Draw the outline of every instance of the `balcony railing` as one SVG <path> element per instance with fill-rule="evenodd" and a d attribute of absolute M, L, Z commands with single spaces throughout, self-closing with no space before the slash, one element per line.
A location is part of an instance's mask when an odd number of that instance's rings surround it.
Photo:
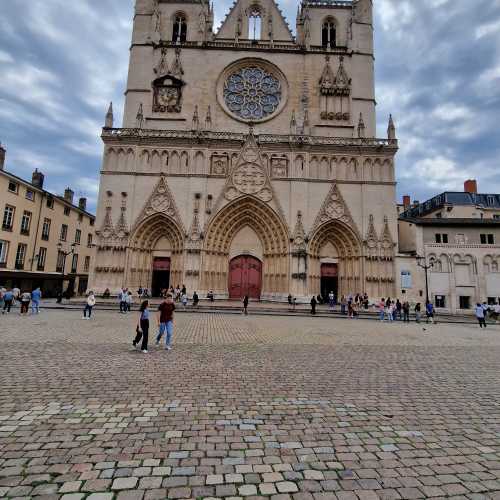
<path fill-rule="evenodd" d="M 248 135 L 244 133 L 220 131 L 221 132 L 199 130 L 195 131 L 187 130 L 164 130 L 129 128 L 114 128 L 112 129 L 103 129 L 102 134 L 103 139 L 114 140 L 112 139 L 132 141 L 138 140 L 171 139 L 197 141 L 208 140 L 217 141 L 228 141 L 244 143 Z M 345 146 L 368 147 L 385 147 L 398 148 L 398 141 L 394 140 L 375 138 L 364 138 L 330 137 L 294 134 L 285 135 L 273 134 L 255 134 L 256 141 L 260 144 L 278 144 L 282 143 L 293 144 L 300 146 L 304 145 L 315 146 Z"/>

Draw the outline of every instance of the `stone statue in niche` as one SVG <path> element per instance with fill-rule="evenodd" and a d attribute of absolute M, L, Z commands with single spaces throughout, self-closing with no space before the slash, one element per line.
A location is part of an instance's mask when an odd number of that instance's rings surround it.
<path fill-rule="evenodd" d="M 180 113 L 182 110 L 182 93 L 185 83 L 181 80 L 171 75 L 167 75 L 156 79 L 153 83 L 154 98 L 153 107 L 153 112 L 157 112 Z"/>
<path fill-rule="evenodd" d="M 288 178 L 288 158 L 284 157 L 271 157 L 271 170 L 273 178 Z"/>
<path fill-rule="evenodd" d="M 226 175 L 228 168 L 228 159 L 227 155 L 212 155 L 211 174 L 214 175 Z"/>

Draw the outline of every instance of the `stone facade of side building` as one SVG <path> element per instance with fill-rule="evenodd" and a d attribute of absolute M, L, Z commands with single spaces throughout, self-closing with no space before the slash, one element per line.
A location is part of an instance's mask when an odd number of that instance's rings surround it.
<path fill-rule="evenodd" d="M 108 112 L 103 133 L 104 149 L 97 217 L 97 252 L 90 285 L 93 290 L 148 287 L 156 294 L 165 287 L 185 284 L 189 290 L 204 294 L 212 289 L 217 297 L 239 298 L 247 294 L 255 298 L 283 300 L 290 294 L 301 299 L 333 291 L 338 295 L 364 291 L 372 297 L 395 294 L 395 259 L 397 232 L 394 159 L 398 147 L 394 124 L 390 118 L 386 139 L 376 139 L 372 1 L 304 0 L 299 4 L 294 37 L 275 0 L 237 0 L 216 32 L 213 28 L 213 9 L 205 0 L 136 0 L 123 126 L 114 129 L 112 106 Z"/>
<path fill-rule="evenodd" d="M 464 192 L 444 192 L 422 203 L 415 202 L 412 206 L 408 197 L 400 208 L 399 227 L 399 253 L 396 259 L 398 295 L 414 303 L 418 302 L 425 303 L 427 294 L 438 311 L 454 313 L 471 312 L 477 303 L 487 302 L 491 305 L 500 302 L 500 194 L 478 194 L 476 181 L 466 181 Z M 421 257 L 420 263 L 429 267 L 427 275 L 428 286 L 426 291 L 425 270 L 417 265 L 417 257 Z"/>
<path fill-rule="evenodd" d="M 94 253 L 94 215 L 87 211 L 87 198 L 79 198 L 76 206 L 74 202 L 74 192 L 68 187 L 62 197 L 44 190 L 44 174 L 35 169 L 30 180 L 25 180 L 14 174 L 14 168 L 8 170 L 4 163 L 6 150 L 0 145 L 0 209 L 2 225 L 0 227 L 0 287 L 13 288 L 31 292 L 35 287 L 40 287 L 44 297 L 54 297 L 60 292 L 67 292 L 71 295 L 83 294 L 87 291 L 89 273 Z"/>

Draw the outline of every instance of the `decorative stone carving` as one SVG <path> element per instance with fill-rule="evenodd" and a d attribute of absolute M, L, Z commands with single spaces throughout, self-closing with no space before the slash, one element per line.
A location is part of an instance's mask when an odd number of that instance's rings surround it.
<path fill-rule="evenodd" d="M 288 178 L 288 168 L 289 162 L 287 157 L 285 155 L 278 157 L 271 157 L 271 172 L 273 178 Z"/>
<path fill-rule="evenodd" d="M 295 250 L 306 250 L 306 235 L 303 224 L 302 219 L 302 215 L 301 211 L 297 211 L 297 219 L 293 234 L 292 235 L 292 241 Z"/>
<path fill-rule="evenodd" d="M 115 232 L 111 214 L 112 210 L 111 206 L 107 206 L 106 208 L 105 217 L 103 223 L 103 224 L 99 233 L 102 238 L 105 239 L 109 239 L 113 237 L 114 233 Z"/>
<path fill-rule="evenodd" d="M 135 227 L 146 218 L 158 213 L 163 214 L 172 218 L 182 227 L 182 223 L 175 202 L 174 198 L 169 188 L 165 177 L 162 175 L 136 221 Z"/>
<path fill-rule="evenodd" d="M 321 111 L 320 116 L 323 120 L 350 121 L 350 108 L 351 80 L 348 76 L 344 66 L 344 59 L 342 55 L 339 59 L 339 68 L 335 77 L 330 64 L 330 55 L 325 56 L 325 66 L 319 82 L 320 100 L 321 100 L 320 107 Z"/>
<path fill-rule="evenodd" d="M 394 249 L 395 244 L 394 242 L 389 228 L 388 217 L 384 215 L 384 228 L 381 237 L 381 248 L 384 253 L 388 254 L 388 253 L 392 254 Z"/>
<path fill-rule="evenodd" d="M 210 173 L 213 175 L 226 175 L 228 170 L 229 159 L 227 154 L 222 155 L 218 154 L 213 154 L 211 158 L 211 169 Z"/>
<path fill-rule="evenodd" d="M 321 225 L 332 220 L 338 220 L 350 226 L 354 231 L 358 232 L 355 225 L 348 208 L 338 188 L 337 184 L 333 184 L 324 202 L 313 227 L 313 231 Z"/>
<path fill-rule="evenodd" d="M 377 255 L 378 251 L 378 244 L 379 240 L 374 224 L 374 219 L 373 215 L 369 215 L 369 222 L 368 229 L 366 237 L 365 242 L 369 255 L 373 256 Z"/>
<path fill-rule="evenodd" d="M 253 195 L 265 202 L 269 202 L 273 198 L 273 194 L 269 178 L 268 173 L 261 159 L 259 149 L 251 129 L 246 142 L 243 147 L 236 163 L 229 175 L 224 194 L 224 197 L 228 200 L 232 200 L 242 195 Z"/>
<path fill-rule="evenodd" d="M 167 50 L 163 47 L 158 64 L 154 70 L 158 77 L 153 82 L 153 112 L 170 113 L 180 113 L 182 109 L 182 96 L 185 83 L 181 78 L 184 73 L 180 57 L 180 50 L 178 47 L 175 52 L 175 60 L 170 70 L 167 61 Z"/>

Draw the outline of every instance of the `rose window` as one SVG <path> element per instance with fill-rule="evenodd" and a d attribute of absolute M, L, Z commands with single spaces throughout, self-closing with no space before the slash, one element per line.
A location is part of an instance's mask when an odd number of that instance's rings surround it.
<path fill-rule="evenodd" d="M 279 106 L 282 98 L 282 90 L 280 81 L 270 73 L 261 67 L 254 66 L 252 67 L 240 68 L 229 75 L 224 84 L 223 96 L 226 106 L 232 113 L 245 120 L 262 120 L 275 112 Z"/>

